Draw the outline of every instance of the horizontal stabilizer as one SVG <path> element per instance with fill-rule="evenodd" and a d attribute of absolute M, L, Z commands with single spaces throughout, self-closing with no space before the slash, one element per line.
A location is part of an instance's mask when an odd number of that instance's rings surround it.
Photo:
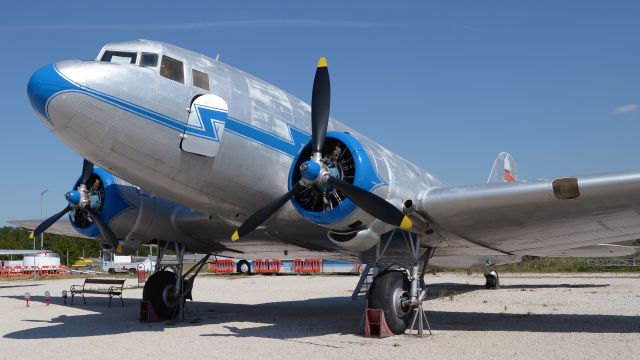
<path fill-rule="evenodd" d="M 514 159 L 510 154 L 505 152 L 501 152 L 497 157 L 494 162 L 493 167 L 489 176 L 487 183 L 492 183 L 513 182 L 517 181 L 517 166 Z"/>

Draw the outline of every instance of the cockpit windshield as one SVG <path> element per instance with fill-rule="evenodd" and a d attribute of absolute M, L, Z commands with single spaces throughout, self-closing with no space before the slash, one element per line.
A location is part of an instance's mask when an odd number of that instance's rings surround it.
<path fill-rule="evenodd" d="M 155 68 L 158 66 L 159 58 L 159 54 L 155 53 L 141 52 L 121 51 L 113 50 L 105 50 L 100 59 L 100 61 L 104 62 L 108 62 L 120 64 L 129 64 L 138 65 L 142 67 L 148 67 Z"/>
<path fill-rule="evenodd" d="M 129 52 L 117 51 L 106 50 L 103 55 L 100 61 L 107 62 L 117 63 L 122 64 L 136 64 L 137 58 L 137 53 L 133 52 Z"/>

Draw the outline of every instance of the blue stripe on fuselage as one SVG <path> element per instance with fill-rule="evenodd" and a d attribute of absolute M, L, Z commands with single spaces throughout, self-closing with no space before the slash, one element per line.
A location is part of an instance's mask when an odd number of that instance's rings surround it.
<path fill-rule="evenodd" d="M 78 84 L 67 78 L 56 69 L 54 65 L 51 65 L 52 70 L 61 78 L 65 80 L 69 88 L 51 95 L 47 103 L 57 95 L 63 92 L 74 91 L 80 92 L 114 106 L 120 109 L 169 128 L 180 132 L 199 137 L 211 138 L 213 134 L 204 134 L 201 129 L 190 127 L 185 123 L 141 106 L 87 87 Z M 225 132 L 230 132 L 288 156 L 294 158 L 303 146 L 311 139 L 309 134 L 287 123 L 290 139 L 283 138 L 266 130 L 258 128 L 240 120 L 228 116 L 225 122 Z M 203 120 L 207 118 L 201 114 Z"/>

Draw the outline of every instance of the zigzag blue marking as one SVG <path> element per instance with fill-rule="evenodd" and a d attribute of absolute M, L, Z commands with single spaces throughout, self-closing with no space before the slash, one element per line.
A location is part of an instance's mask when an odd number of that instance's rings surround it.
<path fill-rule="evenodd" d="M 263 130 L 254 127 L 238 120 L 230 118 L 228 118 L 225 128 L 225 130 L 247 139 L 255 142 L 293 158 L 296 157 L 301 148 L 307 143 L 311 136 L 287 124 L 291 139 L 291 140 L 283 138 Z"/>
<path fill-rule="evenodd" d="M 186 130 L 186 134 L 192 135 L 210 140 L 216 142 L 220 141 L 215 124 L 217 123 L 224 124 L 227 119 L 227 112 L 217 109 L 200 105 L 195 105 L 195 110 L 199 120 L 199 126 L 187 124 Z"/>
<path fill-rule="evenodd" d="M 255 142 L 286 155 L 294 157 L 298 154 L 303 145 L 307 143 L 310 137 L 308 134 L 288 125 L 290 139 L 280 137 L 272 133 L 259 129 L 241 121 L 228 117 L 226 113 L 218 109 L 197 105 L 195 106 L 201 125 L 200 127 L 188 126 L 185 133 L 206 138 L 215 141 L 220 141 L 213 122 L 225 123 L 225 131 L 235 134 L 244 138 Z"/>

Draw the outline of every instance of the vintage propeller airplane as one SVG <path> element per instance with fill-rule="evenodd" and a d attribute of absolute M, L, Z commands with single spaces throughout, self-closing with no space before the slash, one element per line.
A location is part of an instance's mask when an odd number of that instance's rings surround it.
<path fill-rule="evenodd" d="M 85 237 L 102 239 L 104 247 L 127 253 L 146 243 L 159 244 L 158 265 L 167 247 L 172 245 L 181 259 L 185 249 L 213 254 L 249 257 L 315 256 L 358 260 L 378 269 L 368 295 L 368 307 L 383 309 L 387 323 L 394 333 L 403 333 L 425 298 L 424 273 L 429 268 L 483 268 L 489 288 L 498 287 L 498 275 L 491 266 L 520 260 L 523 255 L 552 256 L 614 256 L 634 253 L 633 247 L 610 245 L 640 237 L 640 171 L 580 177 L 565 177 L 528 181 L 518 180 L 514 159 L 504 152 L 496 159 L 487 184 L 451 188 L 434 176 L 330 117 L 330 79 L 326 60 L 322 57 L 317 66 L 310 106 L 278 88 L 222 62 L 166 43 L 141 40 L 104 45 L 95 61 L 64 61 L 42 67 L 32 75 L 27 88 L 30 101 L 41 122 L 66 144 L 85 158 L 80 178 L 66 195 L 67 207 L 38 225 L 25 220 L 13 223 L 35 229 L 36 236 L 44 231 L 69 234 L 71 228 L 58 220 L 67 214 L 73 230 Z M 190 293 L 194 279 L 204 262 L 182 275 L 182 260 L 172 272 L 162 267 L 146 283 L 143 295 L 163 318 L 174 317 Z"/>

